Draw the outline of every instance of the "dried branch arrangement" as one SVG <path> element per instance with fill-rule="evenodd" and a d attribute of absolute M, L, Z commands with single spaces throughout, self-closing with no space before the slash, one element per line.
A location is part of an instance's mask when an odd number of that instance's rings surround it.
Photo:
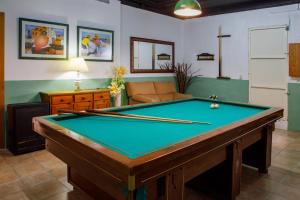
<path fill-rule="evenodd" d="M 179 92 L 181 93 L 185 93 L 188 87 L 192 82 L 195 77 L 199 77 L 201 75 L 197 75 L 200 70 L 192 71 L 192 64 L 182 63 L 178 63 L 175 65 L 174 65 L 171 63 L 166 63 L 162 65 L 160 65 L 160 69 L 174 71 L 175 74 Z"/>

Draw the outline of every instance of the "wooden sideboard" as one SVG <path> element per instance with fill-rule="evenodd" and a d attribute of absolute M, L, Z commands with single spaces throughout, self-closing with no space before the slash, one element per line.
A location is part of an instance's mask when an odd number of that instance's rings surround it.
<path fill-rule="evenodd" d="M 88 109 L 97 109 L 108 108 L 110 105 L 110 93 L 109 89 L 96 89 L 94 90 L 89 90 L 71 91 L 67 91 L 45 92 L 40 92 L 40 97 L 41 95 L 42 102 L 46 102 L 49 103 L 50 107 L 50 113 L 53 114 L 57 114 L 58 109 L 65 109 L 77 111 L 80 111 Z"/>

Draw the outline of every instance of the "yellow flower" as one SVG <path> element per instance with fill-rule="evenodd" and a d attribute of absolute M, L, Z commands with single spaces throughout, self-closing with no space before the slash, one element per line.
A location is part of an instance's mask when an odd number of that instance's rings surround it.
<path fill-rule="evenodd" d="M 124 66 L 117 66 L 119 67 L 115 67 L 114 72 L 116 77 L 123 77 L 126 73 L 127 70 L 126 69 Z"/>
<path fill-rule="evenodd" d="M 111 82 L 111 84 L 108 88 L 110 89 L 110 92 L 112 96 L 116 96 L 121 93 L 121 89 L 120 88 L 116 82 Z"/>
<path fill-rule="evenodd" d="M 109 85 L 110 92 L 112 96 L 116 96 L 120 94 L 125 87 L 124 82 L 124 78 L 123 78 L 126 73 L 127 70 L 126 69 L 124 66 L 117 66 L 113 68 L 113 72 L 114 76 L 113 75 L 112 80 L 110 86 Z"/>

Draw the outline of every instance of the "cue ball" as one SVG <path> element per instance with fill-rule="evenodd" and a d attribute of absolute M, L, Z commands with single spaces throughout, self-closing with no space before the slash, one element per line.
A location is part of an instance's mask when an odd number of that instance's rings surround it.
<path fill-rule="evenodd" d="M 210 106 L 211 109 L 214 109 L 219 108 L 219 104 L 212 103 Z"/>

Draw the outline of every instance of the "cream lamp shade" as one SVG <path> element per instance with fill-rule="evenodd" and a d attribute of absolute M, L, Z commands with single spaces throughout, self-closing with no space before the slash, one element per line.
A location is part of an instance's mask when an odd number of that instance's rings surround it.
<path fill-rule="evenodd" d="M 70 71 L 85 72 L 89 71 L 88 70 L 87 64 L 86 63 L 84 59 L 80 57 L 75 57 L 77 58 L 72 58 L 70 61 Z"/>
<path fill-rule="evenodd" d="M 75 57 L 77 58 L 72 58 L 70 61 L 70 69 L 68 70 L 72 71 L 76 71 L 77 73 L 77 78 L 74 82 L 75 86 L 75 91 L 79 91 L 81 90 L 80 85 L 81 81 L 80 76 L 80 72 L 87 72 L 88 70 L 87 64 L 86 63 L 84 59 L 80 57 Z"/>

